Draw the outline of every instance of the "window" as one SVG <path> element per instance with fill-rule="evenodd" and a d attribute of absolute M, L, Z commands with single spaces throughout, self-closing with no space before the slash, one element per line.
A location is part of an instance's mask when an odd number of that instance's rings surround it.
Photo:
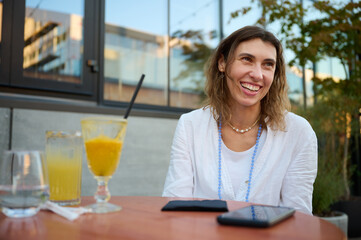
<path fill-rule="evenodd" d="M 106 0 L 105 5 L 104 74 L 104 100 L 116 102 L 129 102 L 142 73 L 146 75 L 141 89 L 137 95 L 136 103 L 163 106 L 167 106 L 167 9 L 167 0 L 161 0 L 147 1 L 149 0 L 129 1 Z"/>
<path fill-rule="evenodd" d="M 212 50 L 216 47 L 220 40 L 221 36 L 219 28 L 219 18 L 218 13 L 219 5 L 217 0 L 202 0 L 198 1 L 188 0 L 182 1 L 172 0 L 170 3 L 170 66 L 170 106 L 175 107 L 198 108 L 204 99 L 204 88 L 205 78 L 203 69 L 206 62 L 210 55 Z"/>
<path fill-rule="evenodd" d="M 168 1 L 164 0 L 150 1 L 143 0 L 137 1 L 121 2 L 114 0 L 106 0 L 105 15 L 104 78 L 104 101 L 125 102 L 129 101 L 139 78 L 142 73 L 147 75 L 137 98 L 137 103 L 180 108 L 194 108 L 199 107 L 204 97 L 203 90 L 205 79 L 203 71 L 203 67 L 213 48 L 218 44 L 220 37 L 218 18 L 219 1 L 215 0 L 187 1 Z"/>
<path fill-rule="evenodd" d="M 88 99 L 96 99 L 94 92 L 94 85 L 98 78 L 97 74 L 98 70 L 97 48 L 95 46 L 98 31 L 96 22 L 99 17 L 97 11 L 89 11 L 89 9 L 97 9 L 99 1 L 69 0 L 60 1 L 54 0 L 31 0 L 13 1 L 3 0 L 8 4 L 13 4 L 14 12 L 8 11 L 14 16 L 6 20 L 8 21 L 13 20 L 12 29 L 13 34 L 11 43 L 13 47 L 11 52 L 12 60 L 10 68 L 12 73 L 10 78 L 9 85 L 14 87 L 26 89 L 46 90 L 48 92 L 56 92 L 77 94 L 80 96 L 88 96 Z"/>

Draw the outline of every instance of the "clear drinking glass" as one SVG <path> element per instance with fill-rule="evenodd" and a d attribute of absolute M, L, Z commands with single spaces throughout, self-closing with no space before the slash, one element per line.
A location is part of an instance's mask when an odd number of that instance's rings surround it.
<path fill-rule="evenodd" d="M 108 203 L 110 197 L 110 193 L 107 186 L 109 180 L 114 173 L 118 165 L 121 154 L 127 126 L 127 119 L 96 117 L 83 119 L 81 122 L 83 139 L 84 141 L 87 158 L 88 167 L 97 180 L 98 186 L 95 196 L 96 203 L 86 207 L 89 207 L 94 213 L 104 213 L 117 211 L 121 210 L 121 207 L 113 204 Z"/>
<path fill-rule="evenodd" d="M 2 211 L 6 216 L 15 218 L 28 217 L 35 215 L 39 210 L 42 204 L 48 199 L 49 193 L 47 174 L 44 158 L 42 153 L 38 151 L 4 151 L 3 158 L 0 162 L 0 204 L 2 208 Z"/>

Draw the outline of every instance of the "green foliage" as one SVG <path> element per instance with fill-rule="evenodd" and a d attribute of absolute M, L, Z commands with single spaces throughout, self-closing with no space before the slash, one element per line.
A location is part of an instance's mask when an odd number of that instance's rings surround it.
<path fill-rule="evenodd" d="M 325 215 L 330 211 L 330 206 L 334 203 L 339 200 L 342 195 L 344 194 L 343 190 L 343 186 L 342 173 L 340 172 L 338 167 L 334 167 L 326 164 L 329 160 L 334 161 L 328 158 L 329 159 L 323 159 L 323 156 L 319 158 L 318 175 L 314 184 L 314 189 L 312 202 L 313 206 L 313 214 L 320 216 Z"/>
<path fill-rule="evenodd" d="M 355 81 L 341 81 L 337 82 L 330 78 L 322 80 L 316 78 L 313 79 L 317 93 L 317 104 L 305 110 L 297 112 L 309 121 L 316 133 L 318 140 L 318 150 L 319 154 L 318 171 L 318 175 L 314 185 L 313 202 L 314 213 L 318 215 L 328 211 L 330 206 L 342 197 L 348 198 L 350 193 L 349 187 L 352 170 L 352 166 L 350 160 L 348 140 L 350 136 L 356 134 L 358 119 L 357 115 L 353 117 L 356 111 L 361 105 L 361 96 L 360 92 L 361 86 L 361 82 Z"/>
<path fill-rule="evenodd" d="M 328 211 L 330 206 L 342 197 L 347 199 L 350 195 L 349 187 L 351 183 L 350 179 L 353 172 L 353 167 L 350 162 L 349 147 L 348 140 L 351 135 L 356 135 L 359 128 L 356 127 L 359 123 L 357 114 L 353 116 L 361 106 L 361 96 L 360 92 L 361 86 L 361 82 L 355 81 L 341 81 L 337 82 L 330 78 L 322 80 L 318 79 L 313 79 L 316 88 L 318 93 L 317 98 L 317 104 L 305 110 L 298 111 L 298 114 L 302 115 L 309 121 L 316 133 L 318 140 L 318 174 L 314 185 L 313 202 L 314 213 L 319 215 Z"/>

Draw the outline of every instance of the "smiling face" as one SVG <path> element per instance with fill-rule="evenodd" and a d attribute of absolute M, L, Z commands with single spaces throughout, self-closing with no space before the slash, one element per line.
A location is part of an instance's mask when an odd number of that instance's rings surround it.
<path fill-rule="evenodd" d="M 234 59 L 228 61 L 229 67 L 223 57 L 218 61 L 218 71 L 225 72 L 227 83 L 227 85 L 231 95 L 230 102 L 231 100 L 231 106 L 239 108 L 249 108 L 254 107 L 259 109 L 261 99 L 266 96 L 272 84 L 276 68 L 276 64 L 277 54 L 276 49 L 270 42 L 265 42 L 258 38 L 245 41 L 240 43 L 234 53 Z"/>

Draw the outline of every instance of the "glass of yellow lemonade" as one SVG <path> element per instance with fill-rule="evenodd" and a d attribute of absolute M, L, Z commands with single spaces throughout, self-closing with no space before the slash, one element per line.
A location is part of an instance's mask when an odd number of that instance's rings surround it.
<path fill-rule="evenodd" d="M 88 206 L 94 213 L 107 213 L 121 210 L 121 207 L 108 202 L 110 198 L 110 193 L 107 186 L 109 180 L 114 173 L 118 165 L 121 154 L 127 126 L 127 120 L 125 119 L 106 117 L 91 117 L 81 120 L 82 134 L 85 146 L 88 166 L 98 183 L 98 187 L 95 195 L 96 203 Z"/>
<path fill-rule="evenodd" d="M 82 168 L 83 146 L 82 136 L 80 131 L 46 131 L 46 158 L 48 173 L 50 192 L 49 200 L 60 205 L 76 205 L 80 203 L 81 193 L 81 178 Z"/>

